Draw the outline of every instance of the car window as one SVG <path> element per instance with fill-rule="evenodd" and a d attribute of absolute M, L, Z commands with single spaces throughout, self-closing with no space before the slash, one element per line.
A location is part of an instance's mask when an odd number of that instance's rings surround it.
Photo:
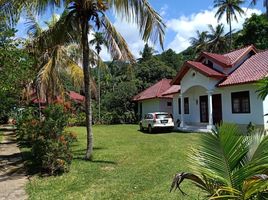
<path fill-rule="evenodd" d="M 168 114 L 156 114 L 156 119 L 161 119 L 170 118 L 170 115 Z"/>

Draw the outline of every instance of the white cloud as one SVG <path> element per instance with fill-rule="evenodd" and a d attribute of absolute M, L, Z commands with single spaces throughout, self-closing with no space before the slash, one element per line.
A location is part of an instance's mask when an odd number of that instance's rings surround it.
<path fill-rule="evenodd" d="M 165 3 L 160 9 L 160 13 L 159 11 L 160 16 L 164 17 L 167 13 L 168 7 L 167 3 L 166 5 Z"/>
<path fill-rule="evenodd" d="M 168 31 L 172 31 L 176 33 L 176 35 L 172 41 L 168 44 L 168 48 L 171 48 L 177 52 L 179 52 L 185 50 L 188 46 L 189 48 L 190 44 L 189 40 L 190 38 L 195 36 L 197 30 L 202 31 L 208 30 L 207 24 L 211 24 L 215 27 L 218 23 L 216 18 L 215 19 L 215 14 L 217 9 L 215 8 L 216 9 L 211 9 L 202 11 L 198 13 L 193 14 L 189 16 L 182 16 L 179 18 L 175 19 L 171 19 L 167 21 L 167 27 Z M 254 9 L 242 8 L 246 11 L 246 15 L 241 17 L 239 15 L 238 20 L 238 22 L 233 21 L 232 24 L 232 28 L 238 30 L 242 28 L 243 23 L 245 19 L 250 17 L 253 13 L 261 14 L 261 10 Z M 223 23 L 225 27 L 225 31 L 228 32 L 229 26 L 226 22 L 225 18 L 223 17 L 221 21 L 219 23 Z"/>

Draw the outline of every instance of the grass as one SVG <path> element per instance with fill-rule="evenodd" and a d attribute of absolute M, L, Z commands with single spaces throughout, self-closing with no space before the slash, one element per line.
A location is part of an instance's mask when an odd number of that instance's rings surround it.
<path fill-rule="evenodd" d="M 3 140 L 3 136 L 4 138 L 3 134 L 2 130 L 1 132 L 0 130 L 0 142 L 4 141 Z"/>
<path fill-rule="evenodd" d="M 155 200 L 172 199 L 176 199 L 191 200 L 198 199 L 199 192 L 192 184 L 188 183 L 183 184 L 182 189 L 190 196 L 183 196 L 178 192 L 169 193 L 170 184 L 175 173 L 181 171 L 187 171 L 186 155 L 190 147 L 198 142 L 199 134 L 170 133 L 166 134 L 145 134 L 138 131 L 138 126 L 132 125 L 116 125 L 112 126 L 96 126 L 93 128 L 94 134 L 94 158 L 92 162 L 88 162 L 83 160 L 86 144 L 85 127 L 74 127 L 70 129 L 74 131 L 78 134 L 78 142 L 73 146 L 74 158 L 70 172 L 60 176 L 43 178 L 36 175 L 27 186 L 27 191 L 29 195 L 29 199 L 56 199 L 58 200 L 75 199 L 104 200 L 102 199 L 117 200 L 136 200 L 151 199 Z"/>

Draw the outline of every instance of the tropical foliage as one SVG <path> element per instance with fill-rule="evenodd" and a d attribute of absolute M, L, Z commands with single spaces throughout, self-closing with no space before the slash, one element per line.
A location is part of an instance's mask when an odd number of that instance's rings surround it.
<path fill-rule="evenodd" d="M 223 124 L 214 132 L 209 134 L 205 134 L 201 136 L 200 144 L 195 146 L 189 155 L 189 166 L 192 171 L 189 173 L 183 172 L 176 175 L 171 186 L 171 190 L 179 188 L 178 189 L 184 194 L 180 187 L 183 181 L 187 179 L 191 181 L 204 192 L 209 199 L 237 199 L 241 200 L 262 199 L 267 198 L 268 192 L 268 177 L 267 173 L 268 161 L 268 137 L 259 131 L 251 135 L 246 135 L 242 134 L 236 125 L 228 124 Z"/>
<path fill-rule="evenodd" d="M 215 18 L 216 16 L 219 22 L 225 14 L 226 18 L 226 21 L 229 25 L 229 37 L 230 35 L 229 44 L 229 50 L 231 50 L 232 46 L 232 22 L 233 20 L 238 21 L 237 15 L 238 13 L 241 17 L 243 13 L 244 15 L 244 10 L 240 7 L 244 2 L 244 0 L 214 0 L 214 7 L 218 9 L 215 15 Z"/>
<path fill-rule="evenodd" d="M 20 40 L 14 40 L 15 30 L 10 28 L 3 23 L 3 21 L 0 21 L 0 83 L 0 120 L 6 118 L 9 113 L 16 107 L 24 106 L 24 102 L 22 98 L 24 90 L 23 90 L 28 82 L 33 76 L 34 67 L 33 69 L 34 60 L 32 56 L 28 54 L 28 52 L 19 47 L 25 44 Z M 1 122 L 7 122 L 5 120 Z"/>

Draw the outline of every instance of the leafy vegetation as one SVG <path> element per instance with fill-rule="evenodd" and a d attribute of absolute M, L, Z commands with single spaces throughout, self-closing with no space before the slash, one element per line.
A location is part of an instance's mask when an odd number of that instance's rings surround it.
<path fill-rule="evenodd" d="M 188 163 L 191 173 L 187 173 L 183 172 L 176 175 L 170 189 L 177 188 L 184 194 L 180 188 L 180 186 L 184 180 L 189 179 L 205 192 L 207 197 L 210 199 L 234 199 L 241 200 L 266 199 L 268 196 L 268 177 L 267 173 L 268 161 L 268 137 L 263 133 L 255 131 L 253 134 L 249 135 L 242 134 L 236 125 L 228 124 L 222 124 L 215 133 L 201 135 L 200 144 L 195 146 L 189 155 Z"/>
<path fill-rule="evenodd" d="M 49 174 L 53 175 L 69 171 L 69 167 L 71 163 L 72 159 L 72 154 L 70 150 L 70 145 L 76 138 L 75 134 L 65 131 L 64 129 L 67 124 L 68 114 L 63 106 L 55 104 L 57 105 L 52 105 L 43 110 L 43 120 L 38 119 L 39 115 L 37 110 L 33 109 L 27 109 L 23 112 L 21 117 L 18 121 L 17 129 L 18 128 L 17 134 L 19 139 L 20 146 L 25 147 L 29 147 L 31 150 L 31 158 L 30 162 L 36 167 L 40 167 L 41 171 Z"/>
<path fill-rule="evenodd" d="M 93 127 L 95 142 L 95 154 L 92 162 L 88 163 L 83 160 L 83 153 L 86 147 L 85 141 L 86 137 L 84 127 L 74 127 L 67 130 L 77 132 L 78 138 L 78 142 L 73 145 L 74 158 L 72 163 L 70 172 L 58 177 L 47 177 L 43 178 L 36 176 L 27 184 L 27 191 L 31 200 L 38 199 L 57 199 L 61 200 L 76 199 L 132 199 L 130 200 L 151 199 L 161 200 L 164 199 L 179 199 L 177 193 L 169 193 L 170 181 L 177 169 L 187 170 L 186 161 L 186 155 L 188 150 L 198 142 L 200 135 L 196 134 L 165 133 L 152 135 L 139 132 L 137 125 L 99 125 Z M 184 189 L 189 195 L 180 199 L 189 200 L 198 199 L 199 190 L 193 190 L 193 185 L 185 183 Z"/>
<path fill-rule="evenodd" d="M 22 99 L 24 88 L 28 81 L 32 76 L 34 59 L 28 54 L 26 50 L 20 48 L 21 45 L 23 45 L 23 41 L 13 39 L 15 34 L 15 30 L 6 26 L 0 19 L 0 82 L 0 123 L 6 123 L 8 114 L 16 107 L 24 106 Z"/>

